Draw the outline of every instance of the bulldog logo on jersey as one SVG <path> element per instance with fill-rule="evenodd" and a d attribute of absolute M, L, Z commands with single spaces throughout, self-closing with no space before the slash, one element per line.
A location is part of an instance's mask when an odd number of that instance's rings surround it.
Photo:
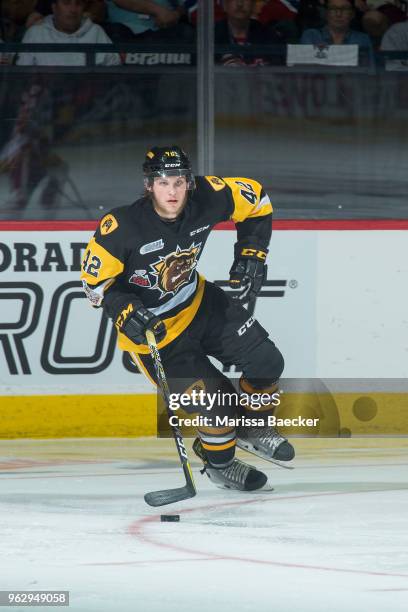
<path fill-rule="evenodd" d="M 170 253 L 151 265 L 153 272 L 157 277 L 157 283 L 151 288 L 160 290 L 162 297 L 167 294 L 171 293 L 175 294 L 181 286 L 189 282 L 191 275 L 197 264 L 197 257 L 201 247 L 201 243 L 196 245 L 194 243 L 187 249 L 181 249 L 178 245 L 175 252 Z"/>

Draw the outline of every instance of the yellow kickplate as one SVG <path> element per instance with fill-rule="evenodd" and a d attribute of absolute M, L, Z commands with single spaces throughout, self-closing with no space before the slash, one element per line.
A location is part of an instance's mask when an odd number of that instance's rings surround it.
<path fill-rule="evenodd" d="M 86 437 L 131 437 L 152 436 L 156 434 L 156 397 L 153 393 L 142 395 L 73 395 L 51 396 L 0 396 L 0 438 L 51 438 Z"/>
<path fill-rule="evenodd" d="M 317 393 L 287 393 L 282 396 L 281 405 L 275 410 L 276 419 L 294 419 L 295 425 L 279 427 L 280 433 L 291 436 L 296 435 L 315 437 L 335 437 L 408 435 L 408 395 L 404 393 L 343 393 L 339 392 L 335 393 L 315 392 Z M 296 421 L 296 417 L 302 417 L 306 422 L 303 426 L 300 420 Z"/>
<path fill-rule="evenodd" d="M 81 437 L 140 437 L 157 435 L 157 411 L 155 394 L 138 395 L 72 395 L 50 396 L 0 396 L 0 438 L 58 438 Z M 281 404 L 275 411 L 276 425 L 283 435 L 309 437 L 408 436 L 408 395 L 404 393 L 287 393 L 282 396 Z M 286 419 L 290 419 L 292 424 L 281 423 Z M 195 435 L 194 431 L 184 432 L 188 435 Z M 167 414 L 161 416 L 167 420 Z"/>

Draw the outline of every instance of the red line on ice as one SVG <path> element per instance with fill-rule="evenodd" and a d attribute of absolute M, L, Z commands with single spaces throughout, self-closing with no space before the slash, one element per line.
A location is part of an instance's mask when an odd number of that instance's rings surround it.
<path fill-rule="evenodd" d="M 19 470 L 42 467 L 65 466 L 83 465 L 101 463 L 108 463 L 103 461 L 90 460 L 86 459 L 81 460 L 69 459 L 43 460 L 21 459 L 10 460 L 0 461 L 0 472 L 6 470 Z"/>
<path fill-rule="evenodd" d="M 162 548 L 169 549 L 175 551 L 195 555 L 200 555 L 206 559 L 234 561 L 291 568 L 363 575 L 408 578 L 408 574 L 403 574 L 364 570 L 319 566 L 263 560 L 230 555 L 226 556 L 214 554 L 207 552 L 158 541 L 144 532 L 145 528 L 150 524 L 158 521 L 158 515 L 142 518 L 130 524 L 127 530 L 130 535 L 136 537 L 141 541 Z M 226 502 L 218 504 L 211 504 L 194 508 L 183 509 L 176 511 L 180 514 L 189 514 L 198 511 L 235 506 L 242 506 L 259 503 L 286 501 L 309 498 L 385 492 L 379 489 L 364 491 L 354 491 L 321 493 L 305 494 L 293 496 L 286 496 L 271 498 L 264 498 L 235 502 Z M 407 491 L 406 487 L 397 489 L 387 489 L 386 492 L 395 491 Z"/>

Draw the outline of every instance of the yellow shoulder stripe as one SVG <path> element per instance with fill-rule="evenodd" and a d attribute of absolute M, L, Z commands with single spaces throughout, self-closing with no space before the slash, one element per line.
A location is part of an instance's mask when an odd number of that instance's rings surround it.
<path fill-rule="evenodd" d="M 273 210 L 269 197 L 265 193 L 261 197 L 262 189 L 262 185 L 255 180 L 241 177 L 229 177 L 223 179 L 231 190 L 234 203 L 234 210 L 231 217 L 234 222 L 241 222 L 248 218 L 254 218 L 269 215 Z"/>
<path fill-rule="evenodd" d="M 225 188 L 226 185 L 224 181 L 220 178 L 216 176 L 205 176 L 205 179 L 208 181 L 211 186 L 215 191 L 219 191 Z"/>
<path fill-rule="evenodd" d="M 91 286 L 99 283 L 104 280 L 115 277 L 122 273 L 124 269 L 124 264 L 96 242 L 94 236 L 90 241 L 86 249 L 82 267 L 81 279 L 86 281 Z"/>

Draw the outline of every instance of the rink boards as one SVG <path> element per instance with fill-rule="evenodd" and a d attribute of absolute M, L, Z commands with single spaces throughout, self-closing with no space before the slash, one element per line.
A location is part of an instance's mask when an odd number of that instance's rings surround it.
<path fill-rule="evenodd" d="M 355 431 L 364 423 L 364 433 L 396 434 L 407 433 L 403 417 L 406 394 L 402 380 L 408 377 L 407 304 L 408 239 L 404 222 L 280 222 L 275 223 L 269 261 L 268 282 L 257 302 L 256 315 L 285 355 L 285 377 L 292 379 L 354 379 L 357 385 L 334 385 L 330 392 L 340 416 L 340 427 Z M 149 382 L 129 365 L 115 347 L 115 335 L 110 324 L 86 302 L 78 279 L 82 252 L 93 230 L 94 222 L 14 223 L 0 225 L 0 298 L 1 302 L 0 381 L 1 437 L 128 436 L 152 435 L 156 429 L 156 399 Z M 225 284 L 231 264 L 235 232 L 225 225 L 211 235 L 199 265 L 200 272 L 208 279 Z M 354 419 L 354 402 L 368 393 L 373 396 L 378 409 L 374 419 Z M 387 383 L 373 390 L 366 379 L 387 379 Z"/>

